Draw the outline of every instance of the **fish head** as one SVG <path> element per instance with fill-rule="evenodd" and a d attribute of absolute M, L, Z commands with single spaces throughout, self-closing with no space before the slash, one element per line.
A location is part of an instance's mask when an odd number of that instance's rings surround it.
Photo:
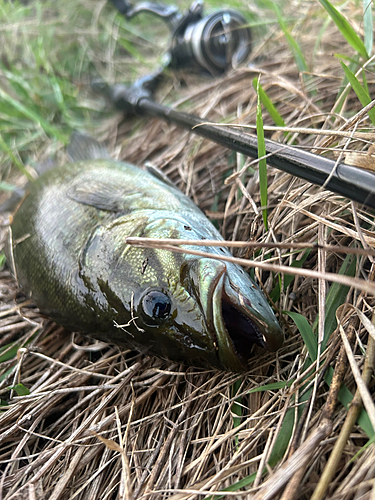
<path fill-rule="evenodd" d="M 273 312 L 261 291 L 244 270 L 235 264 L 211 258 L 198 258 L 192 255 L 172 252 L 165 249 L 143 248 L 123 244 L 124 234 L 141 234 L 149 237 L 174 235 L 175 220 L 162 219 L 152 223 L 148 220 L 139 223 L 139 229 L 135 230 L 135 222 L 128 214 L 121 221 L 117 220 L 109 227 L 97 230 L 86 251 L 82 268 L 95 271 L 88 282 L 95 292 L 96 308 L 100 307 L 97 298 L 104 297 L 103 315 L 107 315 L 112 324 L 123 325 L 122 329 L 107 329 L 107 339 L 119 344 L 132 345 L 137 348 L 162 357 L 196 366 L 214 367 L 237 372 L 245 371 L 255 343 L 271 351 L 275 351 L 283 344 L 283 335 Z M 207 247 L 207 251 L 214 253 L 216 249 Z"/>
<path fill-rule="evenodd" d="M 155 281 L 148 280 L 144 283 L 139 283 L 133 289 L 131 317 L 135 319 L 130 327 L 136 340 L 142 345 L 146 345 L 150 352 L 165 358 L 183 362 L 195 366 L 224 368 L 219 359 L 215 333 L 208 324 L 205 312 L 197 301 L 195 294 L 190 293 L 190 288 L 185 287 L 180 280 L 178 274 L 166 272 L 163 276 L 159 275 Z M 147 251 L 149 262 L 152 264 L 154 251 Z M 176 259 L 176 269 L 183 269 L 180 259 Z M 162 254 L 171 252 L 158 251 L 158 260 Z"/>
<path fill-rule="evenodd" d="M 146 279 L 143 283 L 138 281 L 137 286 L 132 287 L 132 296 L 128 301 L 132 319 L 128 328 L 138 344 L 146 346 L 151 354 L 197 366 L 213 367 L 238 372 L 246 371 L 248 363 L 252 356 L 253 346 L 257 345 L 274 352 L 283 344 L 283 334 L 272 310 L 260 290 L 250 279 L 243 269 L 219 260 L 204 258 L 197 259 L 163 250 L 145 249 L 151 269 L 153 261 L 165 259 L 173 260 L 170 273 L 159 274 L 155 280 Z"/>

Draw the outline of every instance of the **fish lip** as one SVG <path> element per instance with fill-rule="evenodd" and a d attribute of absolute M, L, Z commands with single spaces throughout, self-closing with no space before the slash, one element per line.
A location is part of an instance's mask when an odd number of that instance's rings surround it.
<path fill-rule="evenodd" d="M 223 262 L 217 261 L 210 259 L 201 259 L 196 261 L 190 268 L 190 276 L 197 285 L 195 287 L 195 293 L 206 321 L 206 325 L 211 339 L 211 344 L 214 350 L 217 361 L 217 367 L 223 369 L 238 372 L 242 372 L 246 370 L 246 364 L 239 357 L 226 327 L 222 311 L 222 294 L 226 277 L 227 267 Z"/>
<path fill-rule="evenodd" d="M 252 346 L 255 343 L 271 351 L 277 350 L 281 346 L 283 339 L 280 327 L 271 308 L 257 286 L 247 277 L 236 268 L 223 262 L 207 258 L 193 260 L 188 267 L 184 268 L 181 280 L 187 286 L 199 305 L 205 320 L 211 355 L 215 354 L 218 367 L 229 371 L 242 372 L 247 370 L 248 361 L 251 357 Z M 242 295 L 241 291 L 247 295 Z"/>
<path fill-rule="evenodd" d="M 224 265 L 221 273 L 216 278 L 216 284 L 211 289 L 211 296 L 209 302 L 212 306 L 210 320 L 216 341 L 217 353 L 220 363 L 224 368 L 232 371 L 241 372 L 245 371 L 247 368 L 247 360 L 237 350 L 226 325 L 223 313 L 222 304 L 224 290 L 225 280 L 228 279 L 226 266 Z"/>
<path fill-rule="evenodd" d="M 249 299 L 241 293 L 240 289 L 232 283 L 225 269 L 218 280 L 212 294 L 213 313 L 212 320 L 218 343 L 218 353 L 220 361 L 226 368 L 237 371 L 242 371 L 246 370 L 248 362 L 251 357 L 252 348 L 254 344 L 258 345 L 270 351 L 277 351 L 283 343 L 283 336 L 276 319 L 267 321 L 258 316 Z M 234 325 L 229 323 L 230 315 L 237 312 Z M 273 315 L 270 307 L 269 312 Z"/>
<path fill-rule="evenodd" d="M 219 347 L 218 341 L 219 341 L 216 331 L 215 322 L 215 295 L 217 294 L 217 290 L 222 290 L 223 286 L 223 275 L 225 275 L 226 267 L 224 266 L 211 280 L 208 293 L 207 302 L 207 308 L 205 312 L 208 327 L 211 333 L 211 334 L 215 348 L 218 349 Z"/>

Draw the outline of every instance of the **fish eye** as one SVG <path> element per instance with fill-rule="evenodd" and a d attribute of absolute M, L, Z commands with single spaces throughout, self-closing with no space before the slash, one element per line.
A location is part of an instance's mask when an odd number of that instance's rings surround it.
<path fill-rule="evenodd" d="M 171 311 L 171 301 L 169 297 L 164 292 L 154 290 L 149 292 L 143 297 L 142 302 L 142 308 L 144 313 L 149 319 L 158 320 L 163 320 L 167 319 L 170 315 Z"/>

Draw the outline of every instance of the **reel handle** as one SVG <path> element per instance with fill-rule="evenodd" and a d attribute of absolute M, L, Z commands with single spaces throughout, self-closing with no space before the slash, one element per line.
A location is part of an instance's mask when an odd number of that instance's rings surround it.
<path fill-rule="evenodd" d="M 128 19 L 130 19 L 142 12 L 150 13 L 162 19 L 169 25 L 170 29 L 174 30 L 178 25 L 182 17 L 177 6 L 160 4 L 153 2 L 149 2 L 147 1 L 138 3 L 134 6 L 126 0 L 111 0 L 120 13 L 124 15 Z"/>

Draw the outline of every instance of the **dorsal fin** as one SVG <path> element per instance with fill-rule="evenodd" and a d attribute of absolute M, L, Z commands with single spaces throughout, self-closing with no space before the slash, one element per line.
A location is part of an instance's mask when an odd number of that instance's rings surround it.
<path fill-rule="evenodd" d="M 176 185 L 166 176 L 166 174 L 157 167 L 148 161 L 145 165 L 147 172 L 151 174 L 158 179 L 162 181 L 167 185 L 169 186 L 177 189 Z"/>
<path fill-rule="evenodd" d="M 71 137 L 71 141 L 67 148 L 67 154 L 69 158 L 73 163 L 79 161 L 101 159 L 106 159 L 111 158 L 106 147 L 96 140 L 89 136 L 78 132 L 74 132 Z"/>
<path fill-rule="evenodd" d="M 69 198 L 77 202 L 85 205 L 92 206 L 100 210 L 104 210 L 114 212 L 128 212 L 129 210 L 130 203 L 142 197 L 142 193 L 136 191 L 132 191 L 128 186 L 120 186 L 103 179 L 103 181 L 93 181 L 82 183 L 77 183 L 71 187 L 67 194 Z"/>

